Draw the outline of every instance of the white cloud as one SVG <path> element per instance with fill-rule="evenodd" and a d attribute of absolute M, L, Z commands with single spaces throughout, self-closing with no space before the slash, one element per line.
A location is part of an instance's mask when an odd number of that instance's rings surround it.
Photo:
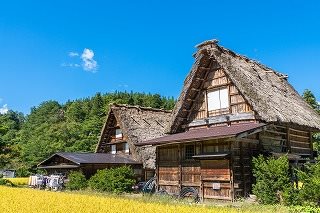
<path fill-rule="evenodd" d="M 72 51 L 68 53 L 69 57 L 74 57 L 79 56 L 79 53 L 77 52 L 72 52 Z"/>
<path fill-rule="evenodd" d="M 72 62 L 65 62 L 60 65 L 63 67 L 77 68 L 81 67 L 86 71 L 92 72 L 92 73 L 96 72 L 98 68 L 98 64 L 96 60 L 94 60 L 94 54 L 93 50 L 86 48 L 82 51 L 84 52 L 80 55 L 78 52 L 70 51 L 68 54 L 69 57 L 75 59 L 72 59 Z"/>
<path fill-rule="evenodd" d="M 7 104 L 4 104 L 0 109 L 0 114 L 6 114 L 9 110 L 7 106 Z"/>
<path fill-rule="evenodd" d="M 85 48 L 81 56 L 82 61 L 82 63 L 83 61 L 82 66 L 84 70 L 92 72 L 96 72 L 96 71 L 98 67 L 98 66 L 97 62 L 93 59 L 94 55 L 94 52 L 92 50 Z"/>
<path fill-rule="evenodd" d="M 80 67 L 80 64 L 74 63 L 62 63 L 61 66 L 64 67 Z"/>

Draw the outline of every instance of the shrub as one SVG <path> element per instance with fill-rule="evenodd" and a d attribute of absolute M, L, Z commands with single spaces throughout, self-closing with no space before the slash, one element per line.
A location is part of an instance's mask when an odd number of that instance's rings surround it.
<path fill-rule="evenodd" d="M 16 185 L 14 184 L 10 181 L 6 179 L 0 178 L 0 185 L 2 185 L 14 187 Z"/>
<path fill-rule="evenodd" d="M 27 167 L 21 167 L 17 169 L 16 172 L 16 177 L 27 177 L 31 175 L 32 174 L 28 169 Z"/>
<path fill-rule="evenodd" d="M 302 186 L 299 193 L 301 197 L 305 202 L 309 202 L 313 203 L 317 205 L 320 205 L 320 162 L 315 163 L 317 164 L 311 165 L 306 165 L 305 170 L 306 171 L 298 171 L 298 177 L 300 182 L 302 182 Z"/>
<path fill-rule="evenodd" d="M 261 155 L 258 157 L 253 159 L 253 174 L 256 179 L 256 183 L 253 186 L 253 192 L 257 197 L 260 202 L 266 204 L 274 204 L 279 202 L 282 198 L 284 192 L 291 187 L 293 187 L 290 182 L 289 169 L 289 163 L 287 157 L 281 157 L 277 159 L 273 157 L 265 158 Z"/>
<path fill-rule="evenodd" d="M 78 190 L 85 189 L 87 186 L 87 181 L 85 177 L 82 172 L 77 171 L 73 171 L 69 173 L 68 178 L 68 182 L 66 184 L 66 188 L 70 190 Z"/>
<path fill-rule="evenodd" d="M 132 186 L 135 182 L 133 170 L 129 167 L 128 166 L 124 166 L 122 167 L 114 168 L 102 170 L 99 170 L 95 175 L 91 177 L 88 184 L 90 188 L 95 190 L 102 191 L 112 192 L 117 193 L 128 192 L 132 190 Z"/>

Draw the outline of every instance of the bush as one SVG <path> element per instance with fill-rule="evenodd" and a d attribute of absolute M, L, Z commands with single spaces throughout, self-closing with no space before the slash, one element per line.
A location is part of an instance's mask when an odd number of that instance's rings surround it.
<path fill-rule="evenodd" d="M 277 159 L 273 157 L 265 158 L 261 155 L 258 157 L 253 159 L 253 174 L 256 179 L 256 183 L 253 186 L 253 192 L 257 197 L 260 202 L 266 204 L 274 204 L 280 202 L 283 197 L 284 192 L 289 189 L 293 187 L 290 182 L 289 169 L 289 163 L 287 157 L 281 157 Z"/>
<path fill-rule="evenodd" d="M 306 165 L 305 170 L 306 171 L 298 171 L 298 177 L 300 182 L 302 182 L 302 186 L 299 193 L 300 197 L 306 202 L 312 203 L 316 205 L 320 206 L 320 162 L 315 163 L 317 164 L 311 165 Z"/>
<path fill-rule="evenodd" d="M 114 168 L 96 171 L 98 172 L 95 175 L 91 177 L 88 183 L 89 187 L 92 189 L 100 191 L 104 191 L 117 193 L 128 192 L 132 190 L 132 187 L 135 182 L 133 170 L 129 167 L 128 166 L 124 166 L 122 167 Z"/>
<path fill-rule="evenodd" d="M 27 167 L 21 167 L 17 169 L 16 172 L 16 177 L 27 177 L 31 175 L 32 174 Z"/>
<path fill-rule="evenodd" d="M 14 184 L 10 181 L 6 179 L 0 178 L 0 185 L 2 185 L 14 187 L 16 185 Z"/>
<path fill-rule="evenodd" d="M 77 171 L 73 171 L 69 173 L 68 178 L 68 182 L 66 184 L 66 188 L 70 190 L 78 190 L 85 189 L 87 186 L 87 181 L 85 177 L 82 172 Z"/>
<path fill-rule="evenodd" d="M 313 206 L 291 206 L 289 210 L 289 212 L 294 213 L 320 213 L 320 208 Z"/>

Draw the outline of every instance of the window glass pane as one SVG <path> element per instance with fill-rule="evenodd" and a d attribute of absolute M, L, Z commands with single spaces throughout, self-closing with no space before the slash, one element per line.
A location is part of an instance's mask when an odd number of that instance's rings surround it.
<path fill-rule="evenodd" d="M 120 129 L 116 129 L 116 138 L 122 138 L 122 130 Z"/>
<path fill-rule="evenodd" d="M 210 92 L 207 93 L 208 101 L 208 111 L 220 109 L 219 93 L 219 89 L 218 91 L 214 91 Z"/>
<path fill-rule="evenodd" d="M 111 152 L 112 154 L 116 154 L 116 145 L 111 145 Z"/>
<path fill-rule="evenodd" d="M 185 148 L 185 159 L 192 159 L 192 156 L 194 156 L 194 150 L 195 152 L 194 145 L 186 145 Z"/>
<path fill-rule="evenodd" d="M 221 108 L 228 108 L 229 106 L 228 90 L 229 89 L 221 89 L 220 92 L 220 98 L 221 104 Z"/>
<path fill-rule="evenodd" d="M 129 153 L 129 147 L 128 143 L 125 143 L 125 153 Z"/>

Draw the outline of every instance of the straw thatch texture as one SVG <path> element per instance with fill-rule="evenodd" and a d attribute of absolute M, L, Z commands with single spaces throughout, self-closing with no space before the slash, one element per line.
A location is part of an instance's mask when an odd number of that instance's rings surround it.
<path fill-rule="evenodd" d="M 129 145 L 130 151 L 132 153 L 133 157 L 142 162 L 145 168 L 154 169 L 155 167 L 155 147 L 136 147 L 135 144 L 152 139 L 163 136 L 168 125 L 171 115 L 171 111 L 136 106 L 122 105 L 118 105 L 114 104 L 110 107 L 110 111 L 106 122 L 103 128 L 99 143 L 98 142 L 97 150 L 99 153 L 99 148 L 104 140 L 108 139 L 107 134 L 108 134 L 107 127 L 112 126 L 117 122 L 122 130 L 123 134 L 126 138 Z"/>
<path fill-rule="evenodd" d="M 182 125 L 187 124 L 186 116 L 186 112 L 193 103 L 188 100 L 195 96 L 195 94 L 200 88 L 199 79 L 205 77 L 205 73 L 211 70 L 222 68 L 244 97 L 254 110 L 258 119 L 265 122 L 270 122 L 297 125 L 313 129 L 320 129 L 320 116 L 308 105 L 291 85 L 287 82 L 287 76 L 277 72 L 257 62 L 235 53 L 225 48 L 218 45 L 216 40 L 209 40 L 197 46 L 198 50 L 195 56 L 196 60 L 189 74 L 186 78 L 181 94 L 173 111 L 173 115 L 168 130 L 172 133 L 182 131 Z"/>

